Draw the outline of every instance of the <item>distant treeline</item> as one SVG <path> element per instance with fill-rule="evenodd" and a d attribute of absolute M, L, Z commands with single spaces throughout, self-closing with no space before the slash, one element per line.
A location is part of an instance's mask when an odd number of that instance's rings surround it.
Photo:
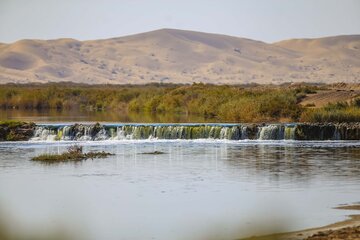
<path fill-rule="evenodd" d="M 34 110 L 54 109 L 63 110 L 86 109 L 96 111 L 121 111 L 155 113 L 174 113 L 193 114 L 228 122 L 245 122 L 300 121 L 318 122 L 335 121 L 339 122 L 360 121 L 360 99 L 350 104 L 346 103 L 341 103 L 314 110 L 302 107 L 298 104 L 306 94 L 315 92 L 320 86 L 299 86 L 295 87 L 287 86 L 251 86 L 253 87 L 208 85 L 202 83 L 189 85 L 160 84 L 138 85 L 94 85 L 58 84 L 36 85 L 0 85 L 0 108 L 5 109 L 10 108 Z"/>

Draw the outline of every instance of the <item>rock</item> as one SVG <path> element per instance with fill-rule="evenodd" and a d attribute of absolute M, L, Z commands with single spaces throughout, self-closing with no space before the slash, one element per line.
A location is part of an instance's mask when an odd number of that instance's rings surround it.
<path fill-rule="evenodd" d="M 335 125 L 331 124 L 297 124 L 295 128 L 295 139 L 298 140 L 330 140 L 334 139 L 335 135 L 336 128 Z"/>
<path fill-rule="evenodd" d="M 250 139 L 257 139 L 258 131 L 259 131 L 259 127 L 255 124 L 252 124 L 246 127 L 246 134 L 249 140 Z"/>
<path fill-rule="evenodd" d="M 35 125 L 34 123 L 30 123 L 13 121 L 7 121 L 3 122 L 0 122 L 0 141 L 26 141 L 28 140 L 34 135 Z"/>

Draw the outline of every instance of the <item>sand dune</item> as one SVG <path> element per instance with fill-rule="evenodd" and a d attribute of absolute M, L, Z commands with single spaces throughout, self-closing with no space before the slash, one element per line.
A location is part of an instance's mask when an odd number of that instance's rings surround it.
<path fill-rule="evenodd" d="M 112 83 L 116 84 L 131 83 L 136 84 L 154 82 L 164 82 L 183 83 L 202 82 L 220 84 L 266 83 L 303 82 L 322 82 L 326 83 L 341 82 L 360 82 L 360 35 L 331 37 L 316 39 L 300 39 L 288 40 L 270 44 L 254 40 L 223 35 L 171 29 L 163 29 L 129 36 L 102 40 L 80 41 L 73 39 L 41 40 L 23 40 L 10 44 L 0 44 L 0 83 L 13 82 L 21 83 L 36 82 L 51 82 L 68 81 L 86 83 Z"/>

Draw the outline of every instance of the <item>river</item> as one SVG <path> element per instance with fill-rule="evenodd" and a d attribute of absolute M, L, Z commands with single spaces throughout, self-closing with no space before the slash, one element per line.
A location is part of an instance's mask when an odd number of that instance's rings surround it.
<path fill-rule="evenodd" d="M 320 226 L 345 219 L 352 211 L 338 210 L 332 209 L 340 204 L 348 204 L 360 201 L 360 141 L 305 141 L 283 140 L 175 139 L 159 139 L 131 139 L 92 141 L 81 140 L 73 141 L 34 140 L 23 142 L 0 142 L 0 211 L 9 225 L 19 232 L 40 232 L 60 229 L 77 239 L 213 239 L 233 239 L 258 233 L 267 232 L 281 229 L 287 231 Z M 65 151 L 67 147 L 75 143 L 83 146 L 85 151 L 106 151 L 116 154 L 106 159 L 87 160 L 79 163 L 66 163 L 47 165 L 31 161 L 31 157 L 44 153 L 56 153 Z M 164 152 L 157 155 L 147 154 L 155 151 Z"/>

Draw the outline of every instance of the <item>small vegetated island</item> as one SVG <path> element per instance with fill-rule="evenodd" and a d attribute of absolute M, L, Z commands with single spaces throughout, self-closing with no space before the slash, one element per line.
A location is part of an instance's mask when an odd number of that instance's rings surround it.
<path fill-rule="evenodd" d="M 73 161 L 73 162 L 86 160 L 87 159 L 101 158 L 105 158 L 114 154 L 102 151 L 103 152 L 92 152 L 84 153 L 83 151 L 83 147 L 81 146 L 74 145 L 69 147 L 68 147 L 67 151 L 63 153 L 59 154 L 42 154 L 38 156 L 32 158 L 31 160 L 34 161 L 51 164 L 52 163 L 65 162 L 69 162 Z"/>

